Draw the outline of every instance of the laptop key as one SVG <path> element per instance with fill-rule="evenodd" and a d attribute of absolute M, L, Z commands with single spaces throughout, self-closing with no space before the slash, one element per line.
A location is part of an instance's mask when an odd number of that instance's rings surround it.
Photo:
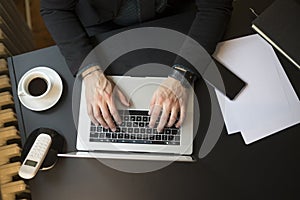
<path fill-rule="evenodd" d="M 133 127 L 138 127 L 140 125 L 136 122 L 133 122 Z"/>
<path fill-rule="evenodd" d="M 100 133 L 100 137 L 101 139 L 105 138 L 105 133 Z"/>
<path fill-rule="evenodd" d="M 148 117 L 144 116 L 142 121 L 147 122 L 148 121 Z"/>
<path fill-rule="evenodd" d="M 156 135 L 155 138 L 157 140 L 161 140 L 161 135 Z"/>
<path fill-rule="evenodd" d="M 120 125 L 122 127 L 126 126 L 126 125 L 125 121 L 122 121 Z"/>
<path fill-rule="evenodd" d="M 130 121 L 135 121 L 135 116 L 130 116 Z"/>
<path fill-rule="evenodd" d="M 131 134 L 130 137 L 132 139 L 136 139 L 136 135 L 135 134 Z"/>
<path fill-rule="evenodd" d="M 123 138 L 124 136 L 124 134 L 123 133 L 119 133 L 118 136 L 118 138 Z"/>
<path fill-rule="evenodd" d="M 152 129 L 148 128 L 147 130 L 146 128 L 146 133 L 151 134 L 152 133 Z"/>
<path fill-rule="evenodd" d="M 104 127 L 102 131 L 105 132 L 109 132 L 109 130 L 105 128 Z"/>
<path fill-rule="evenodd" d="M 98 133 L 90 133 L 90 137 L 93 138 L 98 138 Z"/>
<path fill-rule="evenodd" d="M 148 135 L 146 134 L 142 134 L 142 139 L 147 140 L 148 140 Z"/>
<path fill-rule="evenodd" d="M 137 139 L 141 140 L 142 138 L 142 134 L 137 134 Z"/>
<path fill-rule="evenodd" d="M 106 138 L 111 138 L 111 133 L 106 133 L 105 137 L 106 135 Z"/>
<path fill-rule="evenodd" d="M 168 136 L 166 135 L 162 135 L 162 140 L 167 141 L 168 140 Z"/>
<path fill-rule="evenodd" d="M 112 138 L 117 138 L 117 134 L 116 133 L 112 133 Z"/>
<path fill-rule="evenodd" d="M 94 138 L 90 138 L 89 141 L 92 142 L 100 142 L 100 139 L 96 138 L 98 139 Z"/>
<path fill-rule="evenodd" d="M 141 119 L 142 121 L 141 116 L 136 116 L 136 121 L 141 121 Z"/>
<path fill-rule="evenodd" d="M 127 122 L 126 125 L 128 127 L 132 127 L 132 122 Z"/>
<path fill-rule="evenodd" d="M 168 143 L 168 144 L 173 145 L 180 145 L 180 142 L 177 142 L 171 141 L 169 142 Z"/>
<path fill-rule="evenodd" d="M 127 133 L 125 133 L 125 139 L 129 139 L 130 137 L 131 136 Z"/>
<path fill-rule="evenodd" d="M 128 133 L 133 133 L 133 128 L 129 128 L 127 129 Z"/>
<path fill-rule="evenodd" d="M 141 128 L 140 131 L 141 133 L 145 133 L 146 130 L 143 128 Z"/>
<path fill-rule="evenodd" d="M 177 135 L 178 131 L 178 129 L 172 129 L 171 133 L 173 134 L 171 135 Z"/>
<path fill-rule="evenodd" d="M 124 121 L 129 121 L 129 116 L 127 115 L 125 116 L 124 117 Z"/>
<path fill-rule="evenodd" d="M 157 144 L 162 145 L 167 143 L 163 141 L 162 141 L 152 141 L 152 144 Z"/>

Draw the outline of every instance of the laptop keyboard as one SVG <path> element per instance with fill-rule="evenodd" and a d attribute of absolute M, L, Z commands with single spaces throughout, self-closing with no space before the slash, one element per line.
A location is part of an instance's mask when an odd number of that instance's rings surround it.
<path fill-rule="evenodd" d="M 118 111 L 122 121 L 122 124 L 117 127 L 115 132 L 113 132 L 109 129 L 106 129 L 100 125 L 96 126 L 92 122 L 90 128 L 90 142 L 126 143 L 141 144 L 169 145 L 180 145 L 180 129 L 174 127 L 165 127 L 162 132 L 158 133 L 156 128 L 152 128 L 148 127 L 150 119 L 150 116 L 148 115 L 148 111 L 136 110 L 123 110 L 125 111 Z M 159 120 L 159 118 L 156 123 L 155 127 L 157 127 Z"/>

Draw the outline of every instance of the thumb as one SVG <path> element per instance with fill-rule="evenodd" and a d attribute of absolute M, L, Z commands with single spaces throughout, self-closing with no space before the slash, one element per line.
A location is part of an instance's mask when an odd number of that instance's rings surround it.
<path fill-rule="evenodd" d="M 119 88 L 116 88 L 116 91 L 120 101 L 122 104 L 128 107 L 130 106 L 130 102 L 129 101 Z"/>

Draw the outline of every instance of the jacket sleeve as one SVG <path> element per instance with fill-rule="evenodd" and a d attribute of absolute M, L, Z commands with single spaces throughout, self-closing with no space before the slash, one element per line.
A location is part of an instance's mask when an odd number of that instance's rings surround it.
<path fill-rule="evenodd" d="M 188 35 L 199 43 L 209 55 L 213 54 L 215 50 L 217 44 L 222 38 L 225 32 L 226 28 L 231 16 L 232 9 L 232 0 L 196 0 L 197 12 L 191 27 L 189 31 Z M 180 57 L 177 57 L 174 63 L 185 66 L 193 70 L 191 66 L 185 60 Z M 211 58 L 209 62 L 206 58 L 204 63 L 201 67 L 201 69 L 197 69 L 198 72 L 204 72 L 211 60 Z M 189 46 L 188 45 L 184 46 L 183 44 L 183 50 L 188 50 Z"/>
<path fill-rule="evenodd" d="M 54 40 L 58 46 L 62 54 L 65 58 L 66 62 L 72 73 L 74 75 L 76 74 L 82 62 L 87 55 L 93 48 L 89 41 L 88 36 L 84 29 L 75 12 L 75 9 L 77 2 L 76 0 L 41 0 L 41 5 L 40 12 L 49 31 Z"/>
<path fill-rule="evenodd" d="M 230 18 L 232 10 L 232 0 L 196 0 L 198 11 L 195 18 L 190 30 L 189 35 L 197 40 L 206 50 L 211 55 L 215 50 L 217 43 L 221 40 L 223 36 Z"/>

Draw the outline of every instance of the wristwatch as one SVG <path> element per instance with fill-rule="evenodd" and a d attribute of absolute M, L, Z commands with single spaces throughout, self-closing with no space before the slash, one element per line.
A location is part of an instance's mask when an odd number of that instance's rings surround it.
<path fill-rule="evenodd" d="M 179 81 L 183 87 L 187 88 L 191 85 L 192 85 L 196 78 L 195 73 L 190 70 L 182 65 L 176 64 L 177 65 L 173 65 L 173 71 L 169 76 Z"/>

